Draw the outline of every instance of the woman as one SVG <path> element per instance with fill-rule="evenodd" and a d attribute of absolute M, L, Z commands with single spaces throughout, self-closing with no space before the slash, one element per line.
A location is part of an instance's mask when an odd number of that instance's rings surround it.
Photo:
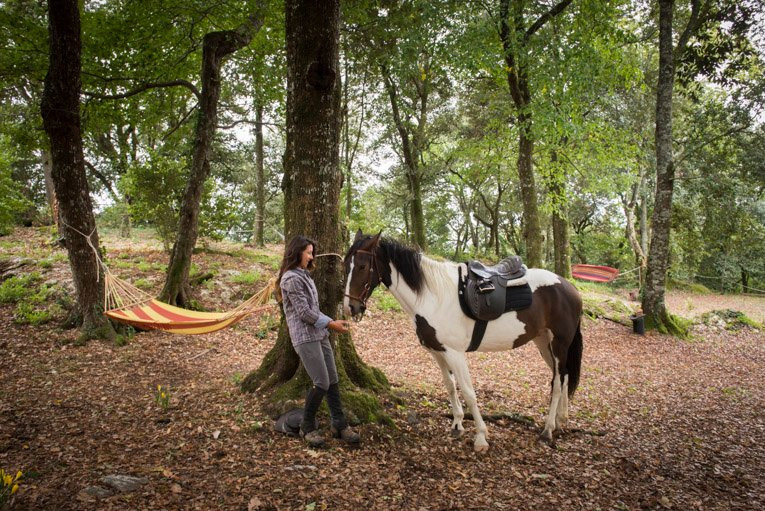
<path fill-rule="evenodd" d="M 315 241 L 299 235 L 291 239 L 285 251 L 278 279 L 282 297 L 282 303 L 292 343 L 313 383 L 306 397 L 303 419 L 300 428 L 300 434 L 310 446 L 318 447 L 325 442 L 315 425 L 315 416 L 323 398 L 326 394 L 332 422 L 331 435 L 352 444 L 359 444 L 360 436 L 350 428 L 343 414 L 339 390 L 338 379 L 333 350 L 329 341 L 329 329 L 343 334 L 348 332 L 349 322 L 344 320 L 333 320 L 319 310 L 317 289 L 308 271 L 313 269 Z"/>

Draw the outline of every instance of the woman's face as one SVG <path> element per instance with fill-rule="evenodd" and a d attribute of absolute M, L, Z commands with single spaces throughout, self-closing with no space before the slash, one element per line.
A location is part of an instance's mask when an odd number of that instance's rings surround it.
<path fill-rule="evenodd" d="M 301 254 L 301 258 L 300 267 L 305 269 L 312 260 L 314 256 L 313 255 L 313 245 L 309 244 Z"/>

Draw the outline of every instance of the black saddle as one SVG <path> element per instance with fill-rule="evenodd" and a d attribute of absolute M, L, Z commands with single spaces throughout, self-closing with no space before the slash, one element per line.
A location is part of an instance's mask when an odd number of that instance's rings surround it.
<path fill-rule="evenodd" d="M 526 269 L 519 256 L 510 256 L 494 266 L 487 266 L 477 261 L 471 261 L 467 263 L 467 272 L 463 279 L 461 265 L 458 269 L 459 280 L 458 291 L 460 305 L 464 313 L 476 322 L 468 351 L 473 351 L 478 348 L 485 332 L 488 321 L 495 320 L 506 312 L 528 308 L 531 304 L 532 298 L 531 290 L 525 277 Z"/>
<path fill-rule="evenodd" d="M 499 277 L 499 282 L 506 285 L 508 281 L 521 278 L 526 274 L 526 268 L 522 263 L 520 256 L 511 256 L 504 259 L 497 264 L 492 266 L 487 266 L 479 261 L 472 261 L 468 262 L 469 271 L 478 277 L 485 279 L 489 279 L 493 276 Z"/>

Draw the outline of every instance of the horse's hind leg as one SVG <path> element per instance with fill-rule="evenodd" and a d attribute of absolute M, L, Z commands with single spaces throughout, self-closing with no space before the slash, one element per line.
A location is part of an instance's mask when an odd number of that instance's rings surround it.
<path fill-rule="evenodd" d="M 464 432 L 463 422 L 464 412 L 459 397 L 454 376 L 445 359 L 442 352 L 428 350 L 433 356 L 441 370 L 444 383 L 448 393 L 453 415 L 453 420 L 451 430 L 451 435 L 456 438 L 461 437 Z"/>
<path fill-rule="evenodd" d="M 474 450 L 477 452 L 483 452 L 488 450 L 488 444 L 486 440 L 487 434 L 487 428 L 483 420 L 478 407 L 476 395 L 473 386 L 466 360 L 465 353 L 447 349 L 443 354 L 448 365 L 452 370 L 457 383 L 461 391 L 467 407 L 472 414 L 476 429 L 476 434 L 474 440 Z"/>
<path fill-rule="evenodd" d="M 563 427 L 568 419 L 568 376 L 566 368 L 566 359 L 567 349 L 562 348 L 560 341 L 553 336 L 548 329 L 544 334 L 538 337 L 534 341 L 543 358 L 552 371 L 550 406 L 544 429 L 540 436 L 549 442 L 553 442 L 553 432 Z"/>

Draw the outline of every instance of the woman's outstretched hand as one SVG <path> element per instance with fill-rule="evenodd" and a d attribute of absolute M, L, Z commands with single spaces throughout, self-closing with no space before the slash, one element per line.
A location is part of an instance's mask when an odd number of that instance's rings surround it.
<path fill-rule="evenodd" d="M 328 328 L 336 332 L 341 333 L 348 333 L 350 326 L 350 322 L 346 320 L 333 320 L 328 324 Z"/>

